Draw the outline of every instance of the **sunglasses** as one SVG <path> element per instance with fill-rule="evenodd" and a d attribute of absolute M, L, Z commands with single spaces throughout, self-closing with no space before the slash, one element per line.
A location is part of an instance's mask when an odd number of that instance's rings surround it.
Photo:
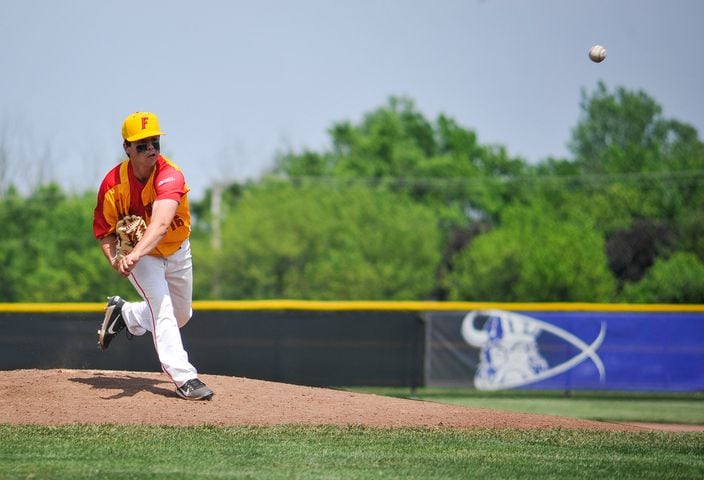
<path fill-rule="evenodd" d="M 154 140 L 149 142 L 143 143 L 135 144 L 135 148 L 137 153 L 143 153 L 147 151 L 148 150 L 148 146 L 151 145 L 156 151 L 160 150 L 160 144 L 159 140 Z"/>

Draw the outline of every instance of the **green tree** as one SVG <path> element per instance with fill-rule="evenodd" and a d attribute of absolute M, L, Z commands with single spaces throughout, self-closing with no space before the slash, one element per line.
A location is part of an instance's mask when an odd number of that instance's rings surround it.
<path fill-rule="evenodd" d="M 607 266 L 602 237 L 589 218 L 578 212 L 573 212 L 569 215 L 559 215 L 543 200 L 527 205 L 514 205 L 505 211 L 499 226 L 489 232 L 479 236 L 459 254 L 447 279 L 451 300 L 503 301 L 609 301 L 614 293 L 614 283 Z"/>
<path fill-rule="evenodd" d="M 599 82 L 595 91 L 590 96 L 583 90 L 581 103 L 582 117 L 573 131 L 570 147 L 584 173 L 594 174 L 605 173 L 628 173 L 679 170 L 683 165 L 674 165 L 663 157 L 696 139 L 696 131 L 684 124 L 663 118 L 661 106 L 643 91 L 631 91 L 623 87 L 617 87 L 614 92 L 609 91 L 604 82 Z"/>
<path fill-rule="evenodd" d="M 611 208 L 613 212 L 622 211 L 634 217 L 661 219 L 674 219 L 695 202 L 701 202 L 704 195 L 704 147 L 693 127 L 675 120 L 663 118 L 661 106 L 644 92 L 618 87 L 612 92 L 608 90 L 604 83 L 600 81 L 595 92 L 590 95 L 582 93 L 582 116 L 573 131 L 570 146 L 581 173 L 605 185 L 600 200 L 619 208 Z"/>
<path fill-rule="evenodd" d="M 201 201 L 192 200 L 195 298 L 317 298 L 396 299 L 445 298 L 482 300 L 607 301 L 613 298 L 680 298 L 667 293 L 672 280 L 660 272 L 672 263 L 695 274 L 704 254 L 704 147 L 694 127 L 663 116 L 661 107 L 648 94 L 619 87 L 611 91 L 601 82 L 592 93 L 582 93 L 581 112 L 569 145 L 575 158 L 549 158 L 533 166 L 508 154 L 503 146 L 480 144 L 477 134 L 443 114 L 429 121 L 407 97 L 391 97 L 385 105 L 368 113 L 358 122 L 341 121 L 330 128 L 331 147 L 323 151 L 286 152 L 278 157 L 273 175 L 242 185 L 218 186 L 222 223 L 216 223 L 212 191 Z M 94 301 L 112 293 L 134 296 L 130 283 L 110 269 L 90 231 L 95 194 L 67 195 L 56 185 L 46 185 L 23 197 L 9 185 L 0 192 L 0 220 L 5 228 L 0 239 L 0 301 Z M 221 248 L 213 241 L 218 230 Z"/>
<path fill-rule="evenodd" d="M 452 258 L 457 249 L 498 217 L 500 211 L 509 200 L 521 195 L 524 184 L 514 178 L 530 171 L 521 159 L 511 157 L 503 147 L 480 145 L 475 132 L 462 127 L 457 122 L 445 115 L 439 115 L 435 121 L 431 121 L 418 111 L 411 99 L 403 97 L 391 97 L 386 105 L 370 112 L 357 124 L 348 121 L 336 123 L 329 131 L 333 147 L 328 151 L 319 153 L 308 151 L 302 153 L 288 152 L 278 157 L 275 172 L 290 179 L 303 178 L 324 178 L 358 180 L 366 184 L 382 185 L 394 191 L 410 194 L 415 201 L 431 209 L 437 218 L 443 236 L 442 261 L 438 268 L 437 277 L 441 280 L 446 270 L 452 268 Z M 439 298 L 445 298 L 445 290 L 438 285 L 433 294 Z"/>
<path fill-rule="evenodd" d="M 461 212 L 469 201 L 473 208 L 495 214 L 505 198 L 512 190 L 506 182 L 493 180 L 526 172 L 526 164 L 520 159 L 510 157 L 504 147 L 480 145 L 476 133 L 462 127 L 445 115 L 440 115 L 433 123 L 417 110 L 413 101 L 406 97 L 391 97 L 386 105 L 366 114 L 358 125 L 348 121 L 335 123 L 329 131 L 333 147 L 328 151 L 319 153 L 308 151 L 302 153 L 288 152 L 277 157 L 275 172 L 288 178 L 321 177 L 376 179 L 394 183 L 396 189 L 410 192 L 416 199 L 436 209 L 439 215 L 451 222 L 467 223 Z"/>
<path fill-rule="evenodd" d="M 357 185 L 306 183 L 299 185 L 278 181 L 267 181 L 245 191 L 236 205 L 232 207 L 223 227 L 222 250 L 209 252 L 209 247 L 200 242 L 195 254 L 209 258 L 196 271 L 196 286 L 203 295 L 208 291 L 220 291 L 223 298 L 393 299 L 426 299 L 433 287 L 435 270 L 439 261 L 439 233 L 433 213 L 426 208 L 416 204 L 404 195 Z"/>
<path fill-rule="evenodd" d="M 95 200 L 93 194 L 67 196 L 56 184 L 50 184 L 39 188 L 25 199 L 13 191 L 0 198 L 0 221 L 6 225 L 6 235 L 0 236 L 0 259 L 5 267 L 0 272 L 0 300 L 14 302 L 39 302 L 98 301 L 103 299 L 109 294 L 124 294 L 132 290 L 129 282 L 112 270 L 105 260 L 92 233 L 92 214 Z"/>
<path fill-rule="evenodd" d="M 582 115 L 574 130 L 570 146 L 575 156 L 574 163 L 579 169 L 582 194 L 575 194 L 574 200 L 582 199 L 584 211 L 594 219 L 596 224 L 606 234 L 610 260 L 620 284 L 642 278 L 660 256 L 667 256 L 677 251 L 695 252 L 700 259 L 704 259 L 704 245 L 699 240 L 704 233 L 701 212 L 704 207 L 704 144 L 699 140 L 697 132 L 692 126 L 664 117 L 661 106 L 646 93 L 619 87 L 611 91 L 601 81 L 592 95 L 582 94 Z M 630 241 L 631 245 L 623 245 L 624 236 Z M 621 243 L 620 248 L 610 248 Z"/>
<path fill-rule="evenodd" d="M 659 258 L 648 272 L 644 279 L 637 283 L 626 284 L 622 296 L 624 301 L 635 303 L 704 303 L 704 264 L 695 254 L 684 252 L 677 252 L 669 258 Z"/>
<path fill-rule="evenodd" d="M 29 246 L 30 220 L 35 212 L 25 207 L 25 202 L 17 190 L 10 188 L 0 199 L 0 222 L 3 226 L 3 235 L 0 235 L 0 278 L 0 301 L 10 302 L 18 300 L 22 294 L 23 282 L 23 275 L 31 271 L 32 252 L 28 252 Z"/>

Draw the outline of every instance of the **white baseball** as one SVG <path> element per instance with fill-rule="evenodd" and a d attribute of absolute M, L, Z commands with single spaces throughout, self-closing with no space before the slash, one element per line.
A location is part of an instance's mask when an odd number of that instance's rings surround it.
<path fill-rule="evenodd" d="M 598 45 L 593 45 L 589 50 L 589 58 L 594 62 L 598 63 L 602 61 L 606 58 L 607 53 L 605 47 Z"/>

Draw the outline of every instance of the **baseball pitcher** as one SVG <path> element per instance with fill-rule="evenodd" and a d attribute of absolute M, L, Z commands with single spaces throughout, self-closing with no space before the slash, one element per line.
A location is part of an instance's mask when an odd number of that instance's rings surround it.
<path fill-rule="evenodd" d="M 126 328 L 128 338 L 151 332 L 154 344 L 162 369 L 175 384 L 177 394 L 183 398 L 195 400 L 210 399 L 214 392 L 198 379 L 197 372 L 183 347 L 180 330 L 192 316 L 192 261 L 189 241 L 190 231 L 190 216 L 185 179 L 179 167 L 160 153 L 160 139 L 162 134 L 157 116 L 148 112 L 136 112 L 125 119 L 122 127 L 123 147 L 128 158 L 110 170 L 100 185 L 94 214 L 93 231 L 107 260 L 116 271 L 128 278 L 143 300 L 138 302 L 128 302 L 117 296 L 108 297 L 104 319 L 98 332 L 98 345 L 103 350 L 107 349 L 113 338 Z"/>

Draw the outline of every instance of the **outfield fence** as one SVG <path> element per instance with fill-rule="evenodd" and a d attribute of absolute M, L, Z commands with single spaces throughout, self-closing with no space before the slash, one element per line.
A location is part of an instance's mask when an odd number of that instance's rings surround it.
<path fill-rule="evenodd" d="M 262 300 L 258 301 L 194 301 L 194 316 L 181 333 L 190 358 L 201 372 L 319 386 L 471 386 L 485 390 L 520 388 L 571 390 L 704 391 L 704 305 L 647 305 L 562 303 L 402 302 Z M 151 338 L 136 338 L 130 343 L 122 336 L 104 353 L 97 348 L 96 333 L 102 314 L 103 304 L 0 304 L 0 369 L 65 368 L 152 371 L 159 369 Z"/>

